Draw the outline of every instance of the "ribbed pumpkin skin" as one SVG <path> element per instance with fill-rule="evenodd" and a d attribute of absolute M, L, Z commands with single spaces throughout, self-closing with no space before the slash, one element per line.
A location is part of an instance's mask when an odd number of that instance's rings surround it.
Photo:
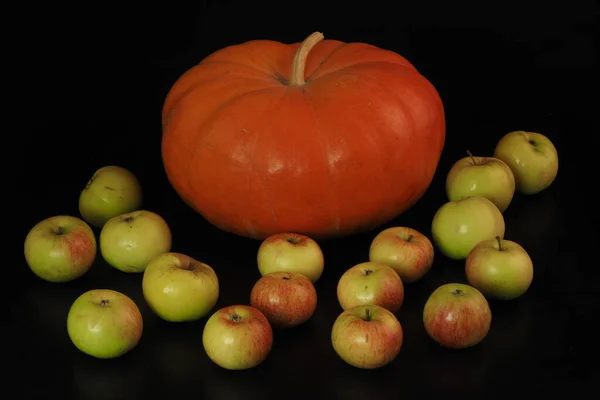
<path fill-rule="evenodd" d="M 184 201 L 216 227 L 235 234 L 261 240 L 279 231 L 303 233 L 317 239 L 339 237 L 374 228 L 403 213 L 422 197 L 432 180 L 445 141 L 445 122 L 443 104 L 435 88 L 401 55 L 363 43 L 345 43 L 333 40 L 324 40 L 317 43 L 307 55 L 305 71 L 306 83 L 302 86 L 288 86 L 295 54 L 301 43 L 287 44 L 273 41 L 257 40 L 224 48 L 212 54 L 181 76 L 173 85 L 165 101 L 162 114 L 163 124 L 162 157 L 169 181 Z"/>

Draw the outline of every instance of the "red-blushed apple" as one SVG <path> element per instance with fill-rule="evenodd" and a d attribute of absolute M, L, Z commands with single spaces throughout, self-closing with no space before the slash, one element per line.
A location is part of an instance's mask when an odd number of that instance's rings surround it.
<path fill-rule="evenodd" d="M 141 207 L 142 199 L 142 189 L 140 183 L 135 175 L 131 172 L 123 167 L 110 165 L 102 167 L 95 171 L 85 187 L 80 193 L 79 202 L 79 210 L 83 219 L 91 225 L 100 228 L 111 218 L 130 212 L 137 210 Z"/>
<path fill-rule="evenodd" d="M 315 240 L 305 235 L 294 233 L 279 233 L 266 238 L 260 245 L 257 255 L 257 262 L 259 271 L 261 275 L 282 271 L 299 273 L 304 275 L 314 284 L 321 277 L 324 267 L 324 258 L 321 248 Z"/>
<path fill-rule="evenodd" d="M 213 313 L 206 323 L 204 328 L 202 337 L 203 345 L 208 357 L 217 365 L 227 370 L 241 370 L 253 368 L 264 362 L 270 353 L 273 343 L 273 330 L 266 316 L 256 308 L 245 305 L 230 305 L 222 308 Z"/>
<path fill-rule="evenodd" d="M 404 298 L 404 287 L 400 276 L 388 265 L 381 263 L 369 261 L 357 264 L 345 271 L 339 279 L 337 287 L 337 295 L 338 301 L 343 310 L 347 310 L 359 305 L 377 305 L 385 308 L 395 313 L 401 308 Z"/>
<path fill-rule="evenodd" d="M 185 254 L 170 252 L 161 254 L 150 261 L 143 273 L 142 284 L 143 295 L 150 308 L 161 318 L 166 321 L 175 322 L 196 321 L 206 316 L 217 303 L 219 295 L 219 282 L 216 273 L 212 267 Z"/>
<path fill-rule="evenodd" d="M 516 183 L 516 189 L 521 193 L 525 195 L 531 195 L 542 191 L 549 187 L 554 181 L 558 173 L 559 161 L 557 150 L 552 141 L 546 136 L 538 132 L 518 131 L 514 131 L 506 134 L 498 141 L 494 151 L 494 157 L 502 160 L 510 167 L 513 172 Z"/>
<path fill-rule="evenodd" d="M 352 366 L 363 369 L 375 369 L 385 366 L 396 359 L 402 347 L 403 341 L 403 329 L 399 321 L 391 311 L 376 305 L 361 305 L 343 311 L 334 322 L 331 334 L 331 339 L 334 350 L 341 359 Z"/>
<path fill-rule="evenodd" d="M 87 273 L 95 261 L 97 250 L 97 244 L 95 236 L 90 226 L 84 221 L 76 217 L 65 215 L 59 215 L 44 219 L 36 224 L 27 234 L 24 244 L 24 254 L 26 262 L 33 273 L 40 278 L 50 282 L 59 283 L 71 281 L 81 277 Z"/>
<path fill-rule="evenodd" d="M 137 210 L 110 219 L 103 226 L 99 236 L 100 250 L 105 261 L 114 268 L 127 273 L 142 273 L 150 261 L 159 255 L 170 251 L 172 243 L 172 237 L 169 225 L 161 216 L 154 212 L 146 210 Z"/>
<path fill-rule="evenodd" d="M 434 290 L 426 302 L 423 312 L 423 319 L 425 330 L 430 337 L 442 346 L 453 349 L 461 349 L 471 347 L 480 343 L 487 335 L 491 325 L 492 315 L 488 302 L 482 293 L 470 285 L 458 283 L 447 283 Z"/>
<path fill-rule="evenodd" d="M 532 282 L 534 273 L 533 262 L 526 250 L 519 244 L 513 241 L 497 238 L 480 242 L 471 252 L 465 261 L 465 272 L 469 284 L 479 290 L 485 297 L 503 300 L 510 300 L 521 296 L 528 290 Z"/>
<path fill-rule="evenodd" d="M 263 276 L 256 282 L 251 291 L 250 302 L 251 306 L 261 311 L 268 319 L 272 327 L 277 328 L 289 328 L 297 326 L 304 323 L 312 317 L 317 305 L 317 293 L 313 284 L 306 276 L 298 273 L 281 271 L 271 273 Z"/>
<path fill-rule="evenodd" d="M 428 237 L 416 230 L 408 227 L 397 226 L 385 229 L 377 234 L 371 243 L 369 253 L 369 260 L 375 262 L 381 262 L 393 268 L 398 274 L 404 283 L 411 283 L 419 280 L 431 269 L 434 258 L 434 249 L 432 244 Z"/>
<path fill-rule="evenodd" d="M 456 161 L 450 170 L 446 178 L 446 191 L 448 200 L 453 201 L 459 200 L 473 196 L 481 196 L 485 197 L 494 203 L 502 213 L 506 210 L 512 201 L 515 191 L 515 180 L 513 172 L 507 164 L 498 158 L 492 157 L 474 156 L 467 150 L 468 156 Z"/>
<path fill-rule="evenodd" d="M 143 320 L 139 309 L 134 301 L 125 294 L 109 289 L 93 289 L 82 294 L 74 301 L 68 313 L 67 320 L 67 332 L 73 344 L 82 352 L 95 358 L 106 359 L 119 357 L 127 353 L 137 346 L 141 338 L 143 330 Z"/>

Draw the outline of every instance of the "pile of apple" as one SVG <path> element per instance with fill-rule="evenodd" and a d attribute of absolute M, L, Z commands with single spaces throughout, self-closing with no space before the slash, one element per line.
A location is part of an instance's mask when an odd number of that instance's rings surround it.
<path fill-rule="evenodd" d="M 337 285 L 337 298 L 342 311 L 332 324 L 331 339 L 333 348 L 341 359 L 358 368 L 378 368 L 390 363 L 399 355 L 403 342 L 403 329 L 396 316 L 404 301 L 404 285 L 420 280 L 430 271 L 434 261 L 434 244 L 443 255 L 453 260 L 465 260 L 465 273 L 468 284 L 446 283 L 432 292 L 424 306 L 423 321 L 427 334 L 441 345 L 455 350 L 479 344 L 489 333 L 492 316 L 487 299 L 511 300 L 525 294 L 533 279 L 533 262 L 523 246 L 504 238 L 505 226 L 503 215 L 517 191 L 526 195 L 538 193 L 551 185 L 558 173 L 558 155 L 553 143 L 541 133 L 515 131 L 507 134 L 497 143 L 493 156 L 482 157 L 469 154 L 453 165 L 446 178 L 447 203 L 438 209 L 432 220 L 432 240 L 411 227 L 396 226 L 380 231 L 370 244 L 369 260 L 353 266 L 342 274 Z M 219 278 L 212 267 L 187 255 L 171 251 L 171 231 L 165 220 L 153 211 L 141 209 L 142 191 L 139 180 L 129 171 L 116 165 L 98 169 L 80 194 L 79 203 L 81 218 L 65 215 L 51 217 L 36 224 L 25 238 L 25 258 L 32 272 L 48 282 L 68 282 L 83 276 L 94 263 L 98 247 L 103 258 L 111 266 L 126 273 L 141 273 L 143 295 L 150 309 L 163 320 L 173 322 L 196 321 L 208 316 L 202 335 L 204 349 L 211 361 L 224 368 L 234 370 L 252 368 L 262 363 L 271 351 L 275 329 L 293 328 L 310 320 L 317 306 L 316 283 L 322 275 L 325 263 L 322 250 L 315 240 L 302 234 L 287 232 L 276 234 L 264 240 L 258 249 L 257 263 L 260 274 L 249 295 L 249 304 L 229 305 L 213 312 L 219 296 Z M 67 331 L 72 342 L 82 352 L 97 358 L 116 358 L 132 350 L 142 338 L 143 322 L 138 306 L 125 294 L 109 289 L 95 289 L 84 293 L 74 300 L 66 319 Z M 100 229 L 98 244 L 91 226 Z"/>

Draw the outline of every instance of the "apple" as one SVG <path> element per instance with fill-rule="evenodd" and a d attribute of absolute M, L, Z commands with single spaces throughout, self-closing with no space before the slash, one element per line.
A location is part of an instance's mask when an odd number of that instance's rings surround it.
<path fill-rule="evenodd" d="M 251 306 L 261 311 L 269 321 L 272 327 L 279 328 L 290 328 L 303 324 L 312 317 L 317 305 L 317 294 L 314 286 L 308 278 L 300 273 L 280 271 L 264 275 L 255 283 L 251 291 L 250 302 Z"/>
<path fill-rule="evenodd" d="M 170 229 L 166 221 L 159 214 L 146 210 L 137 210 L 130 213 L 126 213 L 112 218 L 105 223 L 101 230 L 99 238 L 101 254 L 108 264 L 121 271 L 131 273 L 143 273 L 149 262 L 157 256 L 170 251 L 172 243 L 172 237 Z"/>
<path fill-rule="evenodd" d="M 139 309 L 134 301 L 125 294 L 109 289 L 93 289 L 82 294 L 72 303 L 67 316 L 67 329 L 68 335 L 74 345 L 82 352 L 95 358 L 106 359 L 119 357 L 127 353 L 137 346 L 141 338 L 143 330 L 143 320 Z"/>
<path fill-rule="evenodd" d="M 369 260 L 375 262 L 381 262 L 393 268 L 398 274 L 404 283 L 411 283 L 419 280 L 431 269 L 434 258 L 434 249 L 432 244 L 428 237 L 422 234 L 417 230 L 407 227 L 396 226 L 385 229 L 377 234 L 371 243 L 369 251 Z"/>
<path fill-rule="evenodd" d="M 473 196 L 464 199 L 448 202 L 441 206 L 434 216 L 432 223 L 432 235 L 434 243 L 445 256 L 452 259 L 466 259 L 471 250 L 481 241 L 495 238 L 497 236 L 504 237 L 505 229 L 505 222 L 502 214 L 496 205 L 486 198 L 481 196 Z"/>
<path fill-rule="evenodd" d="M 338 302 L 344 311 L 359 305 L 377 305 L 385 308 L 395 313 L 401 308 L 404 298 L 404 287 L 401 279 L 394 269 L 387 265 L 382 263 L 369 261 L 354 265 L 343 273 L 338 282 L 337 289 L 337 294 Z"/>
<path fill-rule="evenodd" d="M 363 369 L 375 369 L 385 366 L 397 358 L 403 343 L 403 329 L 400 323 L 393 313 L 385 308 L 377 305 L 360 305 L 343 311 L 336 319 L 332 328 L 331 339 L 334 350 L 341 359 L 352 366 Z"/>
<path fill-rule="evenodd" d="M 97 245 L 95 236 L 90 226 L 84 221 L 76 217 L 67 215 L 59 215 L 44 219 L 33 226 L 26 236 L 24 244 L 24 256 L 29 267 L 35 275 L 44 280 L 57 283 L 72 281 L 86 274 L 93 265 L 97 251 Z"/>
<path fill-rule="evenodd" d="M 508 165 L 500 159 L 493 157 L 488 157 L 474 156 L 467 150 L 468 156 L 460 159 L 452 166 L 446 178 L 446 191 L 448 200 L 453 201 L 462 199 L 473 196 L 482 196 L 487 198 L 495 204 L 502 213 L 506 210 L 514 197 L 515 189 L 515 179 L 512 171 Z"/>
<path fill-rule="evenodd" d="M 128 170 L 119 166 L 104 166 L 96 171 L 80 194 L 79 199 L 79 210 L 82 218 L 94 227 L 101 228 L 109 219 L 119 215 L 137 210 L 141 207 L 142 199 L 142 190 L 139 182 L 135 175 Z"/>
<path fill-rule="evenodd" d="M 266 360 L 272 348 L 273 342 L 273 330 L 266 316 L 259 310 L 253 307 L 245 305 L 230 305 L 222 308 L 213 313 L 204 326 L 202 338 L 204 348 L 209 358 L 216 364 L 225 369 L 232 370 L 240 370 L 249 369 L 257 366 Z"/>
<path fill-rule="evenodd" d="M 283 271 L 300 273 L 307 277 L 314 284 L 321 277 L 324 267 L 324 258 L 321 248 L 315 240 L 305 235 L 294 233 L 279 233 L 266 238 L 260 245 L 257 256 L 257 263 L 260 274 L 264 276 L 269 273 Z"/>
<path fill-rule="evenodd" d="M 143 295 L 147 303 L 154 313 L 164 320 L 171 322 L 182 322 L 199 320 L 208 314 L 216 304 L 219 296 L 219 282 L 216 274 L 212 267 L 187 255 L 174 252 L 160 254 L 149 262 L 143 274 L 142 283 Z"/>
<path fill-rule="evenodd" d="M 492 315 L 488 302 L 482 293 L 470 285 L 458 283 L 449 283 L 440 286 L 432 292 L 425 304 L 423 312 L 423 321 L 426 332 L 434 340 L 441 345 L 453 349 L 460 349 L 474 346 L 482 341 L 488 334 L 491 324 Z"/>
<path fill-rule="evenodd" d="M 525 293 L 531 285 L 534 273 L 532 260 L 526 250 L 516 242 L 496 237 L 496 238 L 480 242 L 470 253 L 465 262 L 465 272 L 469 284 L 482 292 L 484 296 L 501 300 L 510 300 L 519 297 Z"/>
<path fill-rule="evenodd" d="M 498 142 L 494 151 L 494 157 L 502 160 L 510 167 L 514 175 L 516 184 L 516 188 L 521 194 L 528 195 L 535 194 L 549 187 L 553 182 L 557 176 L 559 164 L 558 155 L 557 151 L 552 141 L 547 137 L 541 133 L 522 131 L 516 131 L 505 134 Z"/>

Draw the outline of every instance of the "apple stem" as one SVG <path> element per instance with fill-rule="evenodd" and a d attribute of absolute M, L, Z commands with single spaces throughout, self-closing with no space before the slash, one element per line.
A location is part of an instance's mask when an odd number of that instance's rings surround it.
<path fill-rule="evenodd" d="M 63 235 L 65 232 L 65 228 L 62 226 L 58 226 L 56 230 L 56 234 L 59 235 Z"/>
<path fill-rule="evenodd" d="M 460 296 L 464 294 L 462 290 L 461 289 L 457 289 L 452 292 L 453 295 Z"/>
<path fill-rule="evenodd" d="M 104 299 L 99 302 L 99 304 L 100 306 L 105 307 L 109 305 L 110 301 L 106 299 Z"/>
<path fill-rule="evenodd" d="M 242 317 L 237 314 L 232 314 L 230 318 L 232 322 L 240 322 L 242 319 Z"/>
<path fill-rule="evenodd" d="M 498 247 L 501 252 L 503 250 L 502 245 L 502 238 L 501 240 L 500 236 L 496 236 L 496 239 L 498 243 Z"/>
<path fill-rule="evenodd" d="M 406 242 L 410 242 L 412 240 L 413 236 L 412 234 L 411 234 L 407 237 Z"/>
<path fill-rule="evenodd" d="M 368 307 L 365 311 L 365 320 L 367 321 L 371 321 L 371 315 L 370 310 Z"/>
<path fill-rule="evenodd" d="M 466 152 L 467 154 L 471 159 L 474 165 L 477 165 L 477 162 L 475 158 L 472 153 L 468 150 Z"/>
<path fill-rule="evenodd" d="M 129 216 L 127 218 L 126 216 L 123 220 L 124 222 L 128 222 L 127 223 L 132 221 L 133 219 L 133 217 Z"/>
<path fill-rule="evenodd" d="M 369 269 L 368 269 L 364 271 L 364 273 L 366 276 L 370 275 L 373 271 Z"/>

